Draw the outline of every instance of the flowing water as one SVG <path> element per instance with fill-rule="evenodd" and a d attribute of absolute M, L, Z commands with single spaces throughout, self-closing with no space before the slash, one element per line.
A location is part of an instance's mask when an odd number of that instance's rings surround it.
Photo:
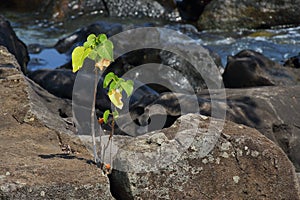
<path fill-rule="evenodd" d="M 288 58 L 297 55 L 300 51 L 300 27 L 280 27 L 262 30 L 236 30 L 231 32 L 227 31 L 204 31 L 200 32 L 194 27 L 190 25 L 175 24 L 170 22 L 162 21 L 155 19 L 129 19 L 88 16 L 83 18 L 71 19 L 66 22 L 56 23 L 41 19 L 36 18 L 33 14 L 22 14 L 8 13 L 1 13 L 9 19 L 18 37 L 27 45 L 38 44 L 47 47 L 53 47 L 56 42 L 60 39 L 87 25 L 91 24 L 96 21 L 118 22 L 124 24 L 133 24 L 138 25 L 148 23 L 158 26 L 163 26 L 175 29 L 189 35 L 198 43 L 210 49 L 220 55 L 223 66 L 226 66 L 227 55 L 233 55 L 244 49 L 251 49 L 261 53 L 273 60 L 282 64 Z M 68 56 L 59 54 L 54 48 L 44 50 L 38 54 L 30 53 L 33 70 L 41 68 L 53 68 L 59 66 L 59 63 L 64 63 L 70 59 Z"/>

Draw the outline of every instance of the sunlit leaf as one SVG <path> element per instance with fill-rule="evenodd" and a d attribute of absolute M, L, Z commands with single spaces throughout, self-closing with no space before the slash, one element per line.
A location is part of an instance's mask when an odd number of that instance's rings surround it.
<path fill-rule="evenodd" d="M 117 85 L 115 81 L 112 81 L 109 86 L 109 90 L 117 89 L 116 85 Z"/>
<path fill-rule="evenodd" d="M 83 45 L 85 48 L 89 48 L 93 45 L 93 41 L 87 41 L 86 42 L 85 41 Z"/>
<path fill-rule="evenodd" d="M 91 50 L 90 48 L 87 49 L 81 46 L 78 46 L 80 47 L 77 47 L 73 50 L 72 55 L 72 62 L 73 72 L 75 72 L 79 70 L 82 66 L 85 59 L 89 54 Z"/>
<path fill-rule="evenodd" d="M 97 52 L 100 57 L 104 59 L 106 59 L 112 61 L 113 61 L 113 43 L 109 40 L 107 40 L 102 43 L 102 44 L 97 47 Z"/>
<path fill-rule="evenodd" d="M 105 42 L 107 40 L 107 36 L 105 34 L 102 34 L 98 35 L 98 38 L 101 43 Z"/>
<path fill-rule="evenodd" d="M 111 101 L 117 108 L 122 109 L 123 106 L 123 102 L 121 101 L 122 97 L 122 95 L 118 89 L 117 90 L 113 89 L 114 90 L 109 91 L 108 95 Z"/>
<path fill-rule="evenodd" d="M 95 34 L 91 34 L 87 37 L 87 41 L 90 42 L 94 42 L 96 38 L 96 35 Z"/>
<path fill-rule="evenodd" d="M 106 110 L 103 115 L 103 119 L 104 123 L 108 123 L 107 122 L 110 112 L 110 110 Z"/>
<path fill-rule="evenodd" d="M 121 86 L 125 91 L 128 97 L 132 94 L 133 90 L 133 84 L 134 84 L 132 80 L 127 80 L 126 82 L 122 82 L 121 85 Z"/>
<path fill-rule="evenodd" d="M 105 77 L 103 83 L 103 88 L 104 88 L 108 87 L 109 83 L 114 79 L 116 75 L 112 72 L 109 72 Z"/>
<path fill-rule="evenodd" d="M 97 53 L 95 50 L 92 50 L 89 54 L 89 56 L 88 57 L 93 60 L 95 61 L 97 57 L 98 54 Z"/>

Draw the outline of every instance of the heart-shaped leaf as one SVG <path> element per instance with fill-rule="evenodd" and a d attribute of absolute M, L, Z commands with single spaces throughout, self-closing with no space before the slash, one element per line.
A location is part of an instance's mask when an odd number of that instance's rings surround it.
<path fill-rule="evenodd" d="M 77 47 L 73 50 L 72 55 L 72 62 L 73 72 L 75 72 L 79 70 L 82 66 L 85 59 L 89 54 L 91 51 L 91 49 L 89 48 L 86 49 L 86 48 L 82 46 L 78 46 L 80 47 Z"/>
<path fill-rule="evenodd" d="M 121 86 L 125 91 L 127 95 L 128 98 L 132 93 L 133 91 L 133 84 L 134 84 L 132 80 L 127 80 L 126 82 L 123 82 L 122 81 Z"/>
<path fill-rule="evenodd" d="M 113 61 L 113 43 L 109 40 L 107 40 L 102 43 L 102 44 L 97 47 L 97 52 L 100 57 L 104 59 L 106 59 L 112 61 Z"/>

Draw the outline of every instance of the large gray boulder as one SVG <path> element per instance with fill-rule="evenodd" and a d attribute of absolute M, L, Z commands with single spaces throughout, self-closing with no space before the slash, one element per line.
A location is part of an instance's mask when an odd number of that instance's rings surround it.
<path fill-rule="evenodd" d="M 113 199 L 110 193 L 108 178 L 100 175 L 99 169 L 91 162 L 92 158 L 90 154 L 77 137 L 73 134 L 71 121 L 68 120 L 66 115 L 71 115 L 70 110 L 70 102 L 58 98 L 50 94 L 24 76 L 15 58 L 4 47 L 0 47 L 0 92 L 1 96 L 0 101 L 0 138 L 0 199 L 91 199 Z M 59 115 L 64 113 L 64 119 Z"/>
<path fill-rule="evenodd" d="M 220 0 L 212 0 L 205 8 L 198 22 L 198 27 L 201 29 L 223 29 L 246 28 L 265 28 L 278 25 L 299 25 L 300 11 L 299 5 L 300 1 L 298 0 L 294 1 L 260 0 L 230 0 L 226 1 Z"/>
<path fill-rule="evenodd" d="M 112 194 L 117 199 L 217 199 L 300 199 L 299 183 L 293 166 L 284 153 L 280 148 L 256 130 L 248 127 L 226 121 L 222 130 L 222 121 L 217 121 L 207 117 L 194 114 L 188 114 L 179 118 L 174 125 L 169 128 L 153 132 L 133 139 L 120 136 L 114 137 L 114 142 L 119 148 L 113 163 L 114 170 L 110 176 Z"/>
<path fill-rule="evenodd" d="M 256 129 L 282 148 L 294 165 L 297 171 L 300 171 L 300 159 L 299 155 L 300 147 L 300 104 L 298 99 L 300 99 L 300 86 L 270 86 L 268 87 L 236 89 L 226 89 L 226 97 L 223 90 L 217 90 L 203 91 L 197 95 L 198 99 L 194 99 L 196 95 L 191 95 L 171 93 L 162 94 L 159 98 L 152 103 L 143 108 L 145 111 L 150 109 L 152 115 L 143 116 L 146 112 L 142 115 L 137 117 L 137 119 L 145 119 L 152 118 L 153 121 L 157 118 L 159 113 L 166 115 L 166 122 L 170 127 L 174 120 L 184 114 L 198 112 L 207 116 L 212 116 L 212 104 L 211 100 L 213 97 L 214 109 L 222 115 L 215 114 L 215 117 L 226 119 L 236 123 L 245 125 Z M 200 110 L 195 109 L 195 101 L 197 102 Z"/>

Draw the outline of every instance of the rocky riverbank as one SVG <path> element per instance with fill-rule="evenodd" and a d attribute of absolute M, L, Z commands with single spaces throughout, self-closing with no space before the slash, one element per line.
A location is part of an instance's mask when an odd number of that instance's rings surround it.
<path fill-rule="evenodd" d="M 184 197 L 207 199 L 216 198 L 238 198 L 299 199 L 299 185 L 294 167 L 282 150 L 276 145 L 257 131 L 242 125 L 226 122 L 223 130 L 219 132 L 216 124 L 213 132 L 207 132 L 210 121 L 208 117 L 191 114 L 182 116 L 172 127 L 151 133 L 134 139 L 123 136 L 115 136 L 114 143 L 121 147 L 115 161 L 115 169 L 109 177 L 110 182 L 92 162 L 92 157 L 77 137 L 71 132 L 72 126 L 69 121 L 65 120 L 57 109 L 67 109 L 69 103 L 50 94 L 28 79 L 21 72 L 15 59 L 5 48 L 1 47 L 0 81 L 1 101 L 0 154 L 1 159 L 0 194 L 2 199 L 40 199 L 67 198 L 78 199 L 113 199 L 110 193 L 110 188 L 115 199 L 156 198 L 168 198 L 172 199 Z M 186 150 L 181 150 L 176 142 L 190 136 L 192 142 Z M 15 63 L 15 67 L 6 67 L 10 63 Z M 181 132 L 177 132 L 177 126 L 181 126 Z M 164 157 L 162 161 L 158 159 L 159 155 Z M 125 171 L 126 167 L 132 167 Z M 148 154 L 144 155 L 145 150 Z"/>
<path fill-rule="evenodd" d="M 283 64 L 274 61 L 258 51 L 243 49 L 236 54 L 228 57 L 224 68 L 220 57 L 210 49 L 204 48 L 191 38 L 186 38 L 174 42 L 167 39 L 173 35 L 157 29 L 155 38 L 160 38 L 160 46 L 176 48 L 200 63 L 191 63 L 179 56 L 164 49 L 139 49 L 121 56 L 108 68 L 121 76 L 143 64 L 152 63 L 164 64 L 159 67 L 159 74 L 150 69 L 147 74 L 169 85 L 177 85 L 178 91 L 156 84 L 144 85 L 134 93 L 129 107 L 131 124 L 142 129 L 125 131 L 117 125 L 113 142 L 115 150 L 112 175 L 102 176 L 102 171 L 93 163 L 91 154 L 84 142 L 86 138 L 75 135 L 82 128 L 73 124 L 80 119 L 73 115 L 71 106 L 75 74 L 71 72 L 70 54 L 75 46 L 82 43 L 89 33 L 105 33 L 109 36 L 137 27 L 118 23 L 97 22 L 86 26 L 60 39 L 50 50 L 55 50 L 66 58 L 51 70 L 47 69 L 33 70 L 34 66 L 42 64 L 42 60 L 29 60 L 27 46 L 17 37 L 10 24 L 5 18 L 0 17 L 0 92 L 1 96 L 0 123 L 0 199 L 59 199 L 63 197 L 67 199 L 137 199 L 162 198 L 171 199 L 184 198 L 199 199 L 300 199 L 300 190 L 296 172 L 300 172 L 300 102 L 300 79 L 299 56 L 293 56 Z M 134 16 L 137 14 L 150 17 L 157 16 L 172 20 L 172 16 L 179 16 L 192 21 L 198 21 L 199 28 L 240 27 L 260 27 L 294 23 L 294 13 L 289 21 L 277 17 L 280 13 L 292 10 L 292 5 L 269 2 L 254 5 L 261 7 L 266 6 L 267 10 L 261 10 L 266 15 L 256 15 L 261 21 L 257 18 L 251 23 L 232 22 L 224 16 L 218 16 L 223 9 L 228 9 L 228 17 L 243 14 L 250 19 L 249 12 L 234 8 L 243 3 L 234 0 L 226 3 L 225 7 L 220 8 L 218 0 L 202 1 L 192 5 L 201 7 L 201 13 L 194 13 L 187 1 L 182 1 L 174 6 L 174 1 L 150 1 L 145 0 L 133 10 L 123 5 L 118 10 L 114 10 L 115 1 L 102 1 L 97 5 L 108 15 Z M 39 8 L 47 10 L 46 17 L 59 23 L 70 18 L 79 18 L 98 9 L 94 1 L 78 4 L 74 1 L 62 1 L 58 3 L 51 1 L 32 1 L 34 5 L 44 4 Z M 99 82 L 96 107 L 98 117 L 111 106 Z M 135 39 L 144 42 L 144 37 L 149 41 L 153 35 L 143 35 L 139 39 L 133 29 L 117 49 L 116 53 L 122 54 L 122 47 Z M 199 35 L 198 30 L 191 26 L 178 26 L 181 33 Z M 31 45 L 29 50 L 38 52 L 44 49 L 43 45 Z M 188 84 L 172 73 L 175 70 L 188 79 Z M 275 21 L 268 23 L 264 21 L 271 11 Z M 227 88 L 216 89 L 219 84 L 213 85 L 217 79 Z M 155 27 L 152 24 L 144 24 L 138 27 Z M 128 114 L 121 114 L 120 119 L 128 119 Z M 164 124 L 160 127 L 152 126 L 155 122 Z M 193 88 L 194 94 L 188 93 L 189 87 Z M 215 19 L 214 25 L 207 19 Z M 141 127 L 148 124 L 147 130 Z M 191 44 L 187 50 L 185 44 Z M 10 7 L 14 4 L 6 4 Z"/>

